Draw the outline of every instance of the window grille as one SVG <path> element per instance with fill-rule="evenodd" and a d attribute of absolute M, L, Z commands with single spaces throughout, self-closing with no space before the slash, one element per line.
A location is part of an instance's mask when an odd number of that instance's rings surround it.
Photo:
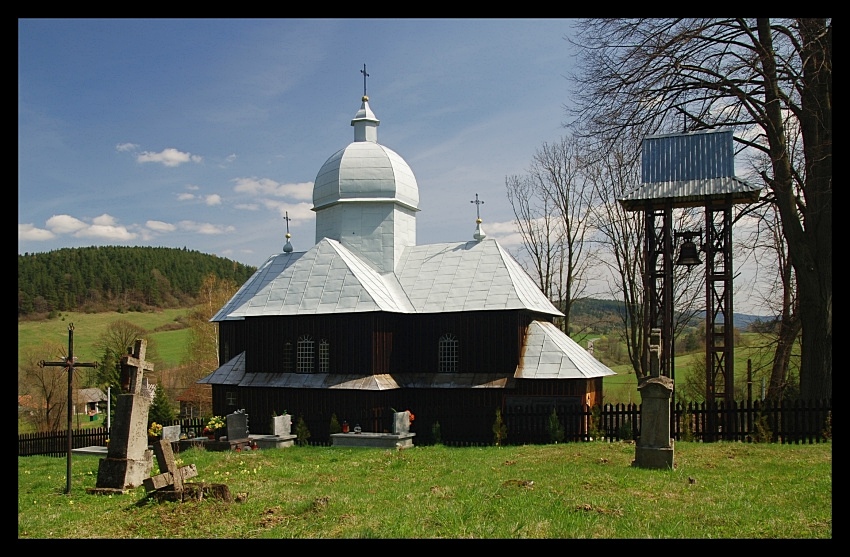
<path fill-rule="evenodd" d="M 440 338 L 438 347 L 439 353 L 439 364 L 438 371 L 442 373 L 450 373 L 457 372 L 458 368 L 458 356 L 459 344 L 458 340 L 453 334 L 447 333 Z"/>
<path fill-rule="evenodd" d="M 283 349 L 283 368 L 284 372 L 293 372 L 293 346 L 291 342 L 285 342 Z"/>
<path fill-rule="evenodd" d="M 297 346 L 297 373 L 312 373 L 314 370 L 314 340 L 308 335 L 303 335 L 298 339 Z"/>
<path fill-rule="evenodd" d="M 326 339 L 322 339 L 319 345 L 319 371 L 322 373 L 329 373 L 329 343 Z"/>

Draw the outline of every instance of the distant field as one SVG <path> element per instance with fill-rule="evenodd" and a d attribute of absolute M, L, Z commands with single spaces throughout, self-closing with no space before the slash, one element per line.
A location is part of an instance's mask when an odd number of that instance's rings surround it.
<path fill-rule="evenodd" d="M 109 312 L 92 314 L 72 312 L 63 313 L 55 319 L 40 321 L 18 321 L 18 356 L 25 348 L 38 345 L 46 341 L 54 342 L 68 349 L 68 325 L 74 323 L 74 354 L 82 361 L 97 361 L 102 355 L 97 353 L 93 347 L 99 337 L 110 323 L 117 320 L 125 320 L 152 332 L 160 327 L 176 323 L 179 319 L 187 314 L 188 310 L 184 308 L 142 313 L 134 312 Z M 157 345 L 157 351 L 165 366 L 172 367 L 179 365 L 184 356 L 188 338 L 189 328 L 151 333 L 149 339 L 154 339 Z M 53 359 L 59 355 L 45 354 L 44 359 Z"/>

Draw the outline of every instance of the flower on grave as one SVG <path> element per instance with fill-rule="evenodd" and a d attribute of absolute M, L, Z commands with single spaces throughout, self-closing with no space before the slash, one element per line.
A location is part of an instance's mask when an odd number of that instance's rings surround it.
<path fill-rule="evenodd" d="M 150 427 L 148 431 L 149 436 L 154 437 L 158 437 L 162 435 L 163 427 L 162 425 L 157 423 L 158 422 L 153 422 Z"/>
<path fill-rule="evenodd" d="M 212 416 L 208 421 L 204 431 L 205 434 L 209 434 L 213 433 L 217 430 L 225 428 L 225 422 L 223 418 L 219 416 Z"/>

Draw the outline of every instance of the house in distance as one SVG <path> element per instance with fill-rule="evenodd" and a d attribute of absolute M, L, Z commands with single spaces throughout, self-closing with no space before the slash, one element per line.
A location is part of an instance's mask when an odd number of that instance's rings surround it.
<path fill-rule="evenodd" d="M 496 240 L 486 238 L 480 219 L 470 241 L 416 245 L 416 219 L 420 193 L 414 173 L 401 156 L 378 142 L 378 121 L 365 94 L 353 119 L 354 141 L 331 156 L 319 170 L 314 183 L 313 200 L 316 222 L 315 246 L 304 252 L 293 251 L 289 232 L 282 252 L 271 256 L 211 320 L 219 325 L 219 368 L 198 382 L 212 385 L 214 413 L 225 414 L 244 408 L 250 417 L 250 433 L 267 433 L 272 416 L 287 411 L 295 421 L 303 417 L 314 442 L 329 438 L 332 415 L 364 431 L 385 432 L 391 428 L 393 410 L 414 412 L 416 442 L 427 445 L 438 422 L 442 442 L 492 443 L 496 411 L 501 410 L 508 428 L 507 442 L 530 442 L 524 432 L 511 430 L 511 416 L 602 402 L 602 377 L 615 374 L 567 336 L 552 322 L 562 314 L 546 297 L 520 265 Z"/>

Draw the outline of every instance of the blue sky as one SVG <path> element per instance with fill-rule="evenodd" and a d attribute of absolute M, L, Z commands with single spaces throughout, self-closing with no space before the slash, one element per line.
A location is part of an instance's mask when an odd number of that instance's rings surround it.
<path fill-rule="evenodd" d="M 524 174 L 538 148 L 563 136 L 575 53 L 566 39 L 575 21 L 568 19 L 19 19 L 18 28 L 18 253 L 97 245 L 184 247 L 257 266 L 284 247 L 287 212 L 294 250 L 305 251 L 316 242 L 311 186 L 323 162 L 354 139 L 350 122 L 360 106 L 365 63 L 370 106 L 379 119 L 378 141 L 404 157 L 418 181 L 417 244 L 472 240 L 477 208 L 471 202 L 478 193 L 484 232 L 519 257 L 520 246 L 505 188 L 505 177 Z M 752 285 L 736 282 L 736 311 L 752 312 Z M 592 295 L 607 289 L 601 279 L 587 291 Z"/>
<path fill-rule="evenodd" d="M 378 141 L 400 154 L 412 168 L 421 189 L 416 238 L 419 244 L 472 240 L 476 215 L 473 200 L 477 192 L 485 232 L 513 250 L 518 247 L 504 178 L 525 172 L 537 147 L 563 136 L 569 84 L 565 76 L 573 62 L 568 41 L 571 20 L 535 19 L 26 19 L 18 21 L 19 253 L 95 245 L 182 246 L 257 266 L 283 248 L 287 210 L 295 251 L 308 250 L 315 242 L 315 221 L 311 206 L 312 183 L 325 160 L 354 139 L 350 120 L 359 108 L 364 85 L 361 70 L 366 63 L 369 103 L 379 120 Z"/>

